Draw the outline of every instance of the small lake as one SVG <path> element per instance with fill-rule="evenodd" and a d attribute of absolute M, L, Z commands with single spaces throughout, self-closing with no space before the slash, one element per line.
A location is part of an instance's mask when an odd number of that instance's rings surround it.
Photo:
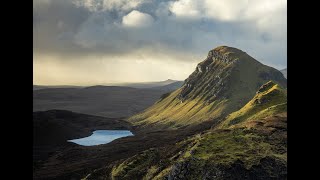
<path fill-rule="evenodd" d="M 68 140 L 68 142 L 72 142 L 83 146 L 91 146 L 103 144 L 106 144 L 116 139 L 123 137 L 129 136 L 133 136 L 133 134 L 128 130 L 95 130 L 92 135 L 87 137 L 78 139 Z"/>

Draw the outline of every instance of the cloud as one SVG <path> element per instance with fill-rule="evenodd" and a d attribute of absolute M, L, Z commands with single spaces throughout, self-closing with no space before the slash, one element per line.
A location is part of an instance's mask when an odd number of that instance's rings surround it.
<path fill-rule="evenodd" d="M 59 65 L 71 66 L 70 62 L 91 61 L 95 58 L 101 59 L 111 66 L 110 63 L 119 62 L 124 58 L 135 63 L 136 59 L 143 57 L 149 63 L 159 63 L 165 59 L 169 60 L 173 67 L 182 68 L 179 63 L 185 63 L 189 65 L 196 63 L 204 59 L 210 49 L 220 45 L 232 46 L 243 50 L 265 64 L 280 68 L 286 67 L 287 59 L 286 51 L 287 47 L 287 17 L 286 0 L 224 0 L 199 0 L 195 1 L 187 0 L 34 0 L 33 11 L 33 47 L 35 56 L 34 61 L 41 62 L 44 57 L 51 56 L 50 61 L 59 61 Z M 157 75 L 165 78 L 165 76 L 171 73 L 162 71 L 163 75 Z M 100 71 L 102 76 L 107 76 L 108 72 L 104 74 Z M 181 68 L 176 72 L 182 72 Z"/>
<path fill-rule="evenodd" d="M 271 13 L 275 12 L 280 9 L 286 8 L 287 0 L 257 0 L 253 1 L 247 0 L 223 0 L 225 1 L 217 0 L 200 0 L 196 1 L 190 0 L 178 0 L 170 3 L 169 8 L 172 13 L 179 17 L 188 17 L 207 18 L 211 18 L 216 20 L 225 21 L 233 21 L 256 20 L 262 18 L 266 16 L 270 16 L 270 12 Z"/>
<path fill-rule="evenodd" d="M 107 11 L 114 10 L 121 11 L 125 11 L 136 8 L 144 2 L 143 0 L 100 0 L 73 0 L 73 3 L 78 7 L 83 7 L 93 12 L 102 11 Z"/>
<path fill-rule="evenodd" d="M 176 1 L 170 4 L 169 8 L 171 12 L 178 16 L 187 17 L 197 17 L 201 15 L 202 8 L 201 4 L 202 3 L 198 1 L 186 0 L 179 0 L 181 1 Z"/>
<path fill-rule="evenodd" d="M 147 27 L 151 25 L 154 21 L 154 19 L 148 14 L 140 12 L 136 10 L 134 10 L 122 18 L 122 22 L 124 26 L 133 27 Z"/>

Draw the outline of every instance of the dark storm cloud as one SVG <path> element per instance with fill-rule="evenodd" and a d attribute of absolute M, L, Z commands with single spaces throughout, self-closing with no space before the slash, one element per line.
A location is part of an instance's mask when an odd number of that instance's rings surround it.
<path fill-rule="evenodd" d="M 35 0 L 33 13 L 34 51 L 38 54 L 50 54 L 63 57 L 79 57 L 90 54 L 105 56 L 118 56 L 134 54 L 135 52 L 144 53 L 148 55 L 168 54 L 177 60 L 188 61 L 195 60 L 187 57 L 191 55 L 205 57 L 208 50 L 220 45 L 233 46 L 242 49 L 267 64 L 274 65 L 280 67 L 286 66 L 286 26 L 286 21 L 274 24 L 270 19 L 278 18 L 283 19 L 283 17 L 273 17 L 277 16 L 284 16 L 287 11 L 281 9 L 268 17 L 260 12 L 251 12 L 250 9 L 261 8 L 258 4 L 246 9 L 237 11 L 237 7 L 241 8 L 241 1 L 227 1 L 234 4 L 229 11 L 221 11 L 214 9 L 215 5 L 213 1 L 203 0 L 203 4 L 196 3 L 186 0 L 173 1 L 163 0 L 159 1 L 153 0 L 135 0 L 131 1 L 117 0 Z M 271 3 L 271 7 L 279 7 Z M 238 14 L 243 12 L 249 12 L 246 14 Z"/>
<path fill-rule="evenodd" d="M 49 1 L 39 0 L 35 0 L 33 8 L 33 46 L 37 54 L 38 53 L 52 53 L 56 54 L 72 52 L 77 53 L 83 50 L 78 46 L 73 43 L 73 38 L 74 34 L 78 31 L 79 27 L 91 14 L 87 9 L 79 7 L 75 7 L 71 1 L 59 0 Z"/>

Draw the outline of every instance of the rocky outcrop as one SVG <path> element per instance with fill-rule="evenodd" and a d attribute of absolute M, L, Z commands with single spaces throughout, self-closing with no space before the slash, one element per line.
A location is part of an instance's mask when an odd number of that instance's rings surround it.
<path fill-rule="evenodd" d="M 262 92 L 266 91 L 271 88 L 275 85 L 275 83 L 271 81 L 267 82 L 267 83 L 262 85 L 257 92 L 257 94 Z"/>
<path fill-rule="evenodd" d="M 214 180 L 237 179 L 250 180 L 283 179 L 287 179 L 287 165 L 283 162 L 271 157 L 265 157 L 260 160 L 259 164 L 251 166 L 253 167 L 247 169 L 242 161 L 238 160 L 233 163 L 229 166 L 219 164 L 209 163 L 204 163 L 199 161 L 195 159 L 190 160 L 181 162 L 174 164 L 166 179 L 171 180 L 180 180 L 191 179 Z"/>
<path fill-rule="evenodd" d="M 207 55 L 208 60 L 212 59 L 212 62 L 217 61 L 219 61 L 225 63 L 234 63 L 238 61 L 240 59 L 231 56 L 230 54 L 224 54 L 219 51 L 220 50 L 214 49 L 210 51 L 209 50 L 208 57 Z"/>

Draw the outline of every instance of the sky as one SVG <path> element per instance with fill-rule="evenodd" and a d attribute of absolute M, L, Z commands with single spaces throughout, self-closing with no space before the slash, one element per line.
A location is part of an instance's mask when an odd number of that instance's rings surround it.
<path fill-rule="evenodd" d="M 197 64 L 206 58 L 208 51 L 218 46 L 223 45 L 239 48 L 264 64 L 271 66 L 277 69 L 287 68 L 287 0 L 281 0 L 147 0 L 33 0 L 33 83 L 40 85 L 92 85 L 123 82 L 137 82 L 160 81 L 168 79 L 184 80 L 194 71 Z"/>

